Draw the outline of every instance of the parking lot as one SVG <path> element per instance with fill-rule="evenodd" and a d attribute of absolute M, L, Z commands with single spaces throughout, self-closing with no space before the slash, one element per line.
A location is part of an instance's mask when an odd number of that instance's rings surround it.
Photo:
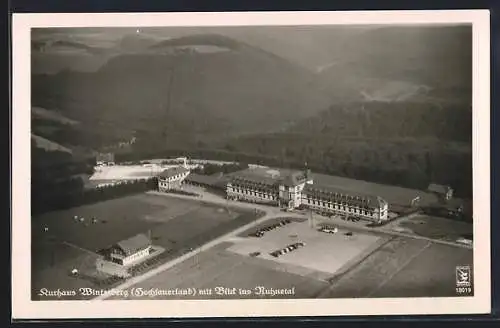
<path fill-rule="evenodd" d="M 363 233 L 354 229 L 343 229 L 339 227 L 336 233 L 328 233 L 311 229 L 307 220 L 293 219 L 291 223 L 272 229 L 260 237 L 250 236 L 254 232 L 262 227 L 273 226 L 287 218 L 275 218 L 262 224 L 179 263 L 160 273 L 136 284 L 134 288 L 158 290 L 190 288 L 207 291 L 207 293 L 187 296 L 164 295 L 154 296 L 154 299 L 216 299 L 267 298 L 323 298 L 439 296 L 454 296 L 455 266 L 472 264 L 472 250 L 437 244 L 427 240 Z M 266 296 L 233 294 L 229 295 L 218 295 L 214 292 L 217 287 L 253 289 L 259 286 L 270 288 L 293 288 L 295 294 L 282 296 Z M 295 243 L 304 243 L 301 247 L 274 258 L 269 253 Z M 152 299 L 147 294 L 139 297 L 130 295 L 126 299 Z M 109 299 L 124 299 L 120 295 Z M 346 232 L 352 232 L 352 236 L 347 236 Z"/>
<path fill-rule="evenodd" d="M 270 259 L 282 263 L 292 264 L 332 275 L 348 263 L 353 260 L 374 248 L 384 241 L 384 238 L 379 235 L 339 228 L 336 234 L 327 233 L 311 228 L 308 221 L 300 222 L 296 221 L 289 224 L 281 226 L 267 232 L 261 237 L 251 237 L 243 238 L 236 242 L 227 250 L 243 255 L 248 255 L 252 253 L 260 253 L 259 258 Z M 275 257 L 270 254 L 274 252 L 296 243 L 304 243 L 305 245 L 283 255 Z"/>

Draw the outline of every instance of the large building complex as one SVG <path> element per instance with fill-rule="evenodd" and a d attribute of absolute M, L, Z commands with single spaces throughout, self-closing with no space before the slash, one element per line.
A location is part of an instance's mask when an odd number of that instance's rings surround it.
<path fill-rule="evenodd" d="M 286 209 L 291 209 L 301 207 L 307 207 L 320 212 L 339 215 L 352 216 L 379 222 L 387 220 L 388 216 L 388 202 L 378 196 L 366 195 L 356 192 L 346 191 L 335 187 L 318 185 L 314 184 L 309 170 L 302 171 L 254 170 L 246 170 L 237 173 L 232 176 L 226 187 L 227 197 L 231 199 L 270 204 Z"/>

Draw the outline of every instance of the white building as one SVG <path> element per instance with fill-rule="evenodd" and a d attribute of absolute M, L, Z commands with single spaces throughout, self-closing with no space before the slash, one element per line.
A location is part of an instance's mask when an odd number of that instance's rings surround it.
<path fill-rule="evenodd" d="M 167 191 L 172 189 L 179 188 L 190 172 L 190 170 L 184 166 L 179 166 L 175 167 L 169 168 L 160 173 L 158 177 L 158 191 Z"/>
<path fill-rule="evenodd" d="M 289 172 L 282 176 L 279 171 L 268 171 L 277 173 L 265 174 L 252 174 L 251 170 L 246 170 L 234 175 L 227 184 L 226 189 L 227 197 L 230 199 L 261 203 L 278 206 L 285 209 L 291 209 L 303 206 L 319 212 L 356 217 L 378 222 L 388 219 L 388 203 L 380 197 L 345 191 L 331 186 L 319 186 L 314 184 L 309 170 Z"/>
<path fill-rule="evenodd" d="M 301 200 L 302 204 L 311 209 L 326 213 L 330 213 L 336 215 L 351 216 L 372 221 L 381 222 L 388 219 L 388 203 L 380 197 L 345 191 L 331 186 L 306 186 L 301 196 Z"/>
<path fill-rule="evenodd" d="M 126 266 L 138 262 L 146 257 L 150 254 L 151 246 L 151 242 L 149 238 L 142 234 L 139 234 L 135 236 L 123 241 L 119 242 L 110 249 L 110 254 L 111 261 L 116 263 L 122 265 Z"/>

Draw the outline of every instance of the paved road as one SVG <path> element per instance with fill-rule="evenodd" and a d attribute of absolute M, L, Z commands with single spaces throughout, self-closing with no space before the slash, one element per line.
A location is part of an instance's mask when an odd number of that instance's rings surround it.
<path fill-rule="evenodd" d="M 140 276 L 135 277 L 128 280 L 124 283 L 116 287 L 115 289 L 125 289 L 144 281 L 160 273 L 167 270 L 176 265 L 208 249 L 232 238 L 235 238 L 239 234 L 252 227 L 259 224 L 282 215 L 270 214 L 266 214 L 266 215 L 257 220 L 238 228 L 227 234 L 217 238 L 186 254 L 172 260 Z M 95 300 L 103 300 L 109 297 L 104 293 L 103 295 L 96 297 Z M 295 217 L 299 215 L 291 215 Z"/>
<path fill-rule="evenodd" d="M 395 231 L 385 226 L 377 227 L 366 227 L 363 222 L 358 223 L 336 219 L 327 219 L 332 221 L 339 227 L 354 229 L 360 231 L 364 231 L 382 233 L 388 235 L 399 237 L 418 239 L 430 241 L 434 243 L 442 244 L 462 248 L 473 249 L 472 245 L 462 244 L 451 241 L 440 240 L 418 235 Z M 229 201 L 220 196 L 198 190 L 195 191 L 201 195 L 198 199 L 211 203 L 213 203 L 249 209 L 254 209 L 256 208 L 265 212 L 281 216 L 292 216 L 305 218 L 310 215 L 306 212 L 292 211 L 286 212 L 282 212 L 279 208 L 263 205 L 233 201 Z M 193 199 L 193 197 L 184 195 L 174 194 L 168 194 L 152 191 L 148 193 L 170 197 L 176 197 L 186 199 Z M 401 217 L 396 220 L 400 220 L 417 214 L 411 214 L 406 217 Z M 316 217 L 327 218 L 314 214 Z"/>
<path fill-rule="evenodd" d="M 265 212 L 264 216 L 256 220 L 234 230 L 207 243 L 192 251 L 170 261 L 142 275 L 131 278 L 121 285 L 117 286 L 116 289 L 125 289 L 144 281 L 204 251 L 225 241 L 230 240 L 246 230 L 262 223 L 270 219 L 281 217 L 295 217 L 306 218 L 307 214 L 296 212 L 282 212 L 279 208 L 256 204 L 233 201 L 229 201 L 219 196 L 209 193 L 197 191 L 202 195 L 198 199 L 206 202 L 218 204 L 224 206 L 231 206 L 248 209 L 257 209 Z M 418 239 L 427 240 L 431 242 L 472 249 L 472 246 L 458 244 L 456 243 L 433 239 L 421 236 L 396 232 L 384 229 L 382 227 L 372 228 L 364 226 L 351 222 L 336 220 L 336 224 L 340 227 L 349 228 L 356 230 L 382 233 L 393 236 Z M 193 196 L 189 196 L 183 195 L 150 191 L 149 194 L 185 199 L 193 199 Z M 111 296 L 104 294 L 95 298 L 95 300 L 103 300 Z"/>

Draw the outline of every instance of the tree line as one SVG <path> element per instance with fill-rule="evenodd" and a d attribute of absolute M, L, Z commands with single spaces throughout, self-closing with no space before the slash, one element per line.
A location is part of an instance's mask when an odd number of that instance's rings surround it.
<path fill-rule="evenodd" d="M 130 181 L 124 181 L 116 184 L 104 186 L 92 189 L 87 189 L 83 188 L 83 183 L 77 179 L 69 179 L 63 184 L 58 184 L 58 191 L 41 192 L 38 190 L 32 191 L 32 215 L 36 215 L 50 211 L 66 209 L 99 202 L 127 196 L 152 190 L 157 190 L 158 183 L 156 178 L 143 179 Z"/>
<path fill-rule="evenodd" d="M 47 151 L 37 147 L 32 142 L 31 189 L 31 206 L 32 216 L 49 211 L 69 208 L 97 202 L 155 189 L 157 188 L 157 182 L 156 178 L 147 179 L 125 182 L 95 189 L 87 189 L 81 176 L 88 176 L 93 173 L 95 162 L 95 158 L 77 158 L 66 152 L 54 151 Z"/>

